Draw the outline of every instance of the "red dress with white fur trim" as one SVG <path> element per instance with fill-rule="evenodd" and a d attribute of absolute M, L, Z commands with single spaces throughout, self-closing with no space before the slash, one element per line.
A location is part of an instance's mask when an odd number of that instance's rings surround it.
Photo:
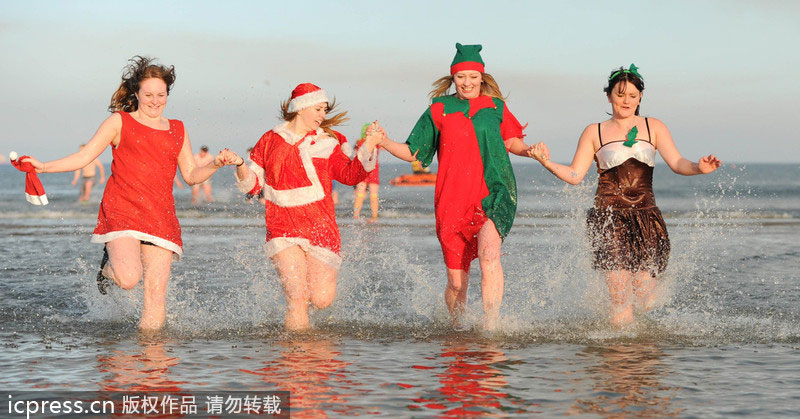
<path fill-rule="evenodd" d="M 184 142 L 184 126 L 180 120 L 169 120 L 169 130 L 154 129 L 138 122 L 128 112 L 117 112 L 123 117 L 119 145 L 112 150 L 111 174 L 108 179 L 100 205 L 97 224 L 91 242 L 105 243 L 121 237 L 128 237 L 149 242 L 173 252 L 175 261 L 182 256 L 181 230 L 176 214 L 173 196 L 173 181 L 177 167 L 177 159 Z"/>
<path fill-rule="evenodd" d="M 249 195 L 263 194 L 265 201 L 265 217 L 267 233 L 267 255 L 271 257 L 286 248 L 296 245 L 324 263 L 336 269 L 341 265 L 341 239 L 335 216 L 335 210 L 331 195 L 332 180 L 349 185 L 354 185 L 365 179 L 369 171 L 375 168 L 377 157 L 376 152 L 368 153 L 363 147 L 351 161 L 341 147 L 348 147 L 346 137 L 335 131 L 336 139 L 320 129 L 310 132 L 304 136 L 296 135 L 288 130 L 286 122 L 264 134 L 251 151 L 250 158 L 253 162 L 250 167 L 254 173 L 248 178 L 237 182 L 237 188 Z"/>

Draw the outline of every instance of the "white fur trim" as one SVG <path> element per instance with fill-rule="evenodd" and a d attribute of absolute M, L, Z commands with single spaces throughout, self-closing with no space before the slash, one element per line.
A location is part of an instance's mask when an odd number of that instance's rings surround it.
<path fill-rule="evenodd" d="M 137 240 L 151 242 L 157 246 L 173 252 L 173 261 L 179 261 L 183 253 L 182 248 L 176 244 L 165 239 L 141 232 L 134 230 L 123 230 L 121 231 L 113 231 L 102 235 L 94 234 L 91 239 L 91 242 L 96 243 L 106 243 L 118 238 L 125 237 L 131 237 Z"/>
<path fill-rule="evenodd" d="M 318 128 L 315 135 L 310 136 L 297 146 L 306 175 L 312 185 L 288 190 L 277 190 L 264 182 L 264 198 L 282 207 L 291 207 L 304 205 L 324 199 L 325 194 L 313 163 L 312 158 L 328 158 L 338 144 L 337 140 L 326 134 L 323 130 Z M 288 123 L 284 123 L 272 129 L 275 133 L 279 135 L 288 143 L 294 145 L 306 137 L 297 135 L 288 130 Z"/>
<path fill-rule="evenodd" d="M 268 241 L 265 246 L 266 253 L 268 257 L 272 257 L 281 251 L 287 248 L 295 245 L 299 246 L 302 250 L 329 266 L 338 271 L 342 262 L 341 256 L 326 248 L 312 245 L 308 239 L 293 237 L 277 237 Z"/>
<path fill-rule="evenodd" d="M 37 196 L 35 195 L 31 195 L 26 193 L 26 200 L 30 203 L 34 205 L 46 205 L 49 203 L 48 199 L 46 195 Z"/>
<path fill-rule="evenodd" d="M 288 108 L 288 112 L 295 112 L 309 107 L 315 105 L 319 103 L 329 102 L 329 100 L 326 91 L 323 89 L 321 89 L 316 91 L 299 96 L 291 100 Z"/>
<path fill-rule="evenodd" d="M 342 151 L 348 158 L 352 159 L 354 154 L 354 149 L 350 142 L 345 142 L 341 147 Z"/>
<path fill-rule="evenodd" d="M 375 169 L 377 162 L 377 146 L 370 154 L 363 145 L 357 150 L 356 156 L 363 166 L 365 171 L 369 172 Z"/>
<path fill-rule="evenodd" d="M 264 170 L 254 162 L 249 165 L 250 171 L 247 178 L 239 180 L 234 171 L 234 176 L 236 179 L 236 186 L 242 193 L 247 194 L 251 192 L 257 185 L 264 185 Z"/>

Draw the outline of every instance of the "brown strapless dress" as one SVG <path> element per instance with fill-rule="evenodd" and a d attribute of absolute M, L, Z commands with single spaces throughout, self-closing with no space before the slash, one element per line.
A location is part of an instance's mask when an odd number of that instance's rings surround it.
<path fill-rule="evenodd" d="M 631 157 L 623 163 L 600 173 L 594 206 L 588 211 L 587 225 L 594 255 L 593 265 L 595 269 L 606 271 L 623 270 L 634 272 L 646 271 L 655 276 L 663 272 L 667 266 L 670 250 L 670 243 L 665 223 L 659 209 L 656 205 L 652 187 L 653 168 Z"/>

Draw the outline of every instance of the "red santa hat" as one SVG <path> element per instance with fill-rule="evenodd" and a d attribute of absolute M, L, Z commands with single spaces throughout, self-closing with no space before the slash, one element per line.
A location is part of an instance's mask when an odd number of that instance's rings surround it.
<path fill-rule="evenodd" d="M 292 94 L 288 109 L 288 112 L 296 112 L 315 105 L 319 103 L 329 102 L 329 101 L 326 91 L 311 83 L 301 83 L 292 92 Z"/>
<path fill-rule="evenodd" d="M 24 159 L 30 156 L 22 156 L 18 158 L 16 152 L 11 152 L 9 156 L 12 164 L 16 168 L 21 171 L 26 172 L 25 191 L 27 201 L 35 205 L 48 205 L 48 200 L 44 188 L 37 175 L 34 166 L 29 162 L 20 162 Z"/>

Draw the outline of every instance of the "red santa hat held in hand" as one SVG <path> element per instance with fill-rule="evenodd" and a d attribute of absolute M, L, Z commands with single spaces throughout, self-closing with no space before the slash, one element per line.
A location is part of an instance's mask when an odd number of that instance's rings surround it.
<path fill-rule="evenodd" d="M 22 156 L 17 159 L 17 153 L 12 151 L 9 155 L 12 165 L 22 172 L 26 172 L 25 191 L 27 201 L 35 205 L 48 205 L 48 200 L 44 188 L 37 175 L 34 166 L 29 162 L 22 162 L 20 161 L 30 156 Z"/>
<path fill-rule="evenodd" d="M 329 102 L 329 101 L 326 91 L 311 83 L 302 83 L 293 90 L 290 102 L 288 108 L 288 112 L 296 112 L 323 102 Z"/>

